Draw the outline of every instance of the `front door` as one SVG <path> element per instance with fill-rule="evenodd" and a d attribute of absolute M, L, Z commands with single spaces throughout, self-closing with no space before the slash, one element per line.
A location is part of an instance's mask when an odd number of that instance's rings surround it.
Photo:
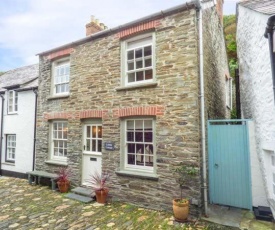
<path fill-rule="evenodd" d="M 89 180 L 90 176 L 94 174 L 96 172 L 101 173 L 102 159 L 102 151 L 101 153 L 102 145 L 102 125 L 103 124 L 100 123 L 96 124 L 85 124 L 83 128 L 83 144 L 82 165 L 82 185 L 89 185 Z"/>

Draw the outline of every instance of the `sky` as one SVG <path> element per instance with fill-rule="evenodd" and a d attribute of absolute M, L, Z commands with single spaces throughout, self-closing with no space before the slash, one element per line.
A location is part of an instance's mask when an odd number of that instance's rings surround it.
<path fill-rule="evenodd" d="M 92 0 L 46 0 L 42 1 L 34 0 L 0 0 L 0 72 L 32 64 L 38 63 L 38 58 L 36 54 L 74 41 L 85 37 L 85 26 L 90 20 L 91 15 L 95 15 L 96 18 L 110 28 L 118 26 L 150 14 L 176 6 L 186 2 L 186 0 L 114 0 L 102 0 L 98 1 Z M 235 14 L 236 0 L 224 0 L 224 15 Z"/>

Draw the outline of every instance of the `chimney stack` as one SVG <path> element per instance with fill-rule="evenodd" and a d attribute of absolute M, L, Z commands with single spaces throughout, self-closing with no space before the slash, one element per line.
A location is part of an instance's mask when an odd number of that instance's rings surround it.
<path fill-rule="evenodd" d="M 216 5 L 216 9 L 222 25 L 223 23 L 223 8 L 224 0 L 217 0 L 216 3 L 217 1 Z"/>
<path fill-rule="evenodd" d="M 94 19 L 96 18 L 92 15 L 91 17 L 91 21 L 87 24 L 86 25 L 86 36 L 89 36 L 100 31 L 107 29 L 109 27 L 105 26 L 102 22 L 101 24 L 98 19 Z"/>

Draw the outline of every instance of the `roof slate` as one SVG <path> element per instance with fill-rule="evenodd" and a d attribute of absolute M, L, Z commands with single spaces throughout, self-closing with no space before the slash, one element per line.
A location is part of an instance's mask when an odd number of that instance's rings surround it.
<path fill-rule="evenodd" d="M 4 73 L 4 74 L 0 76 L 0 92 L 6 91 L 5 87 L 10 87 L 18 85 L 20 89 L 21 88 L 25 88 L 37 87 L 38 85 L 38 81 L 37 81 L 39 73 L 39 65 L 37 64 L 33 64 L 35 65 L 26 66 L 8 71 Z"/>
<path fill-rule="evenodd" d="M 238 5 L 240 5 L 244 7 L 264 14 L 271 15 L 275 14 L 275 1 L 273 0 L 244 0 L 238 3 Z"/>

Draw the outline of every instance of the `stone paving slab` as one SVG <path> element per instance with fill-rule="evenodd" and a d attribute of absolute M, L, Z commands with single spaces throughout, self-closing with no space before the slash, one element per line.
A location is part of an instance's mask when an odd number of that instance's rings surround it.
<path fill-rule="evenodd" d="M 27 180 L 12 178 L 0 178 L 0 187 L 1 191 L 0 198 L 0 229 L 40 230 L 44 229 L 65 230 L 63 229 L 74 230 L 88 230 L 115 229 L 119 230 L 138 229 L 146 229 L 150 230 L 159 229 L 184 229 L 188 230 L 197 229 L 233 229 L 198 220 L 194 220 L 194 222 L 181 224 L 175 222 L 171 212 L 158 211 L 141 208 L 128 204 L 113 202 L 106 205 L 100 205 L 95 202 L 87 204 L 66 198 L 64 194 L 51 190 L 46 186 L 35 186 L 29 185 Z"/>
<path fill-rule="evenodd" d="M 77 194 L 73 193 L 69 193 L 64 196 L 67 198 L 73 199 L 75 200 L 86 203 L 90 203 L 95 200 L 89 197 L 84 196 Z"/>

